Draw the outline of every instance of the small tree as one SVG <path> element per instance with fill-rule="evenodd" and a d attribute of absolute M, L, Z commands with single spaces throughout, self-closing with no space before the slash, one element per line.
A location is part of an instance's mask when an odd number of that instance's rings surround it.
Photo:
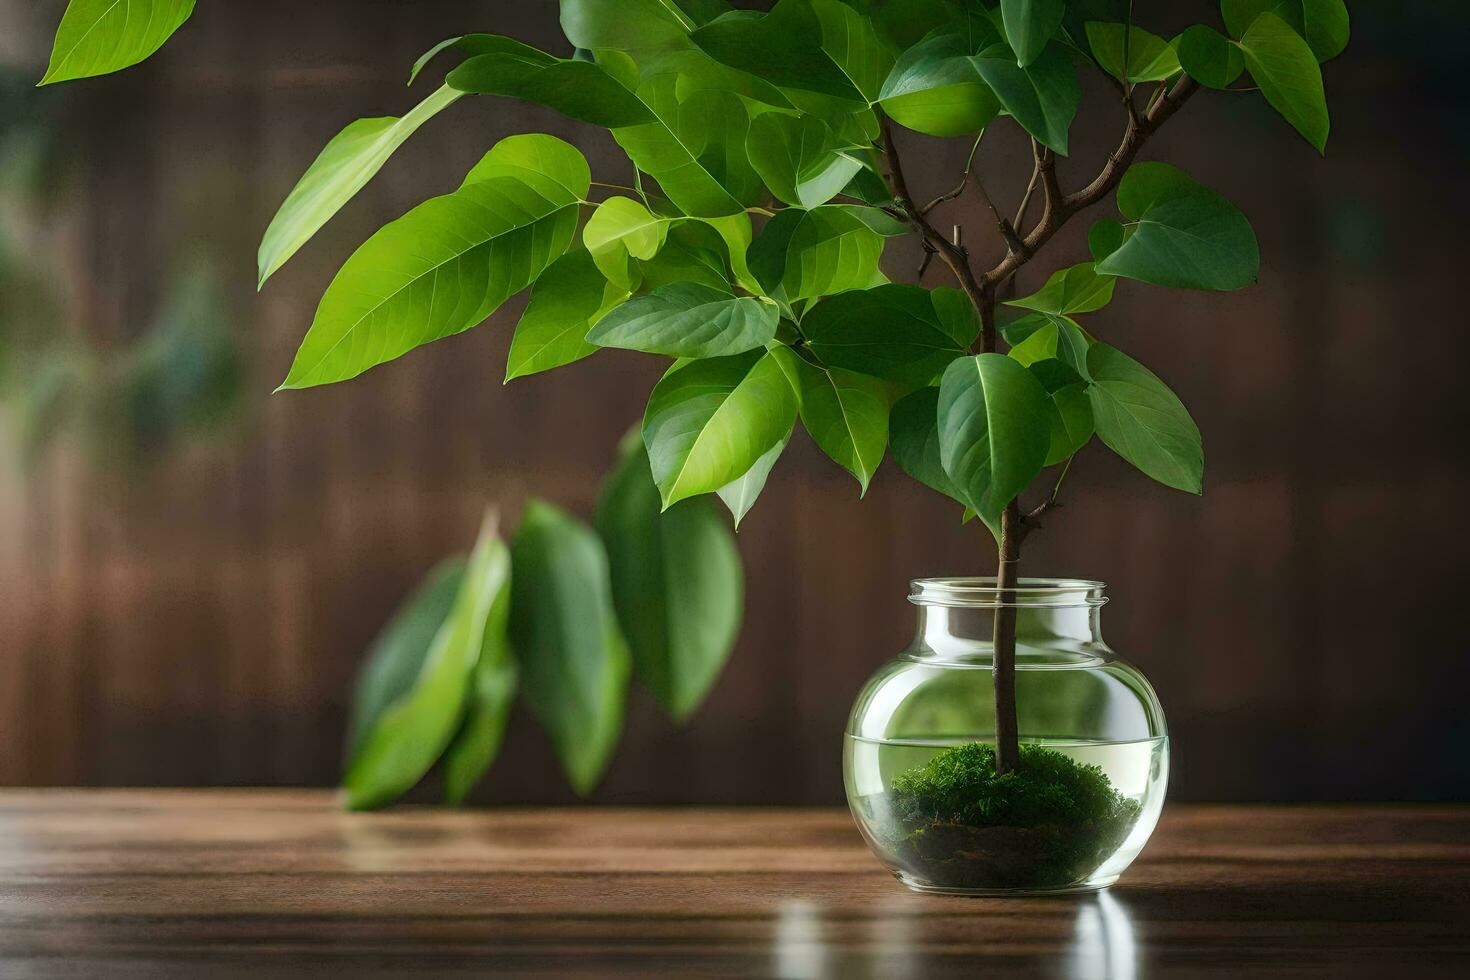
<path fill-rule="evenodd" d="M 302 388 L 347 379 L 423 344 L 476 326 L 513 294 L 534 286 L 511 346 L 506 379 L 548 370 L 613 346 L 676 359 L 650 394 L 642 433 L 663 505 L 715 492 L 742 518 L 800 420 L 820 448 L 866 487 L 887 448 L 908 475 L 959 502 L 990 529 L 998 546 L 997 588 L 1014 588 L 1023 543 L 1055 505 L 1072 458 L 1094 437 L 1149 476 L 1175 489 L 1201 492 L 1202 437 L 1181 402 L 1152 372 L 1077 322 L 1108 304 L 1118 278 L 1175 288 L 1233 290 L 1255 282 L 1259 260 L 1255 235 L 1237 208 L 1172 165 L 1138 159 L 1147 142 L 1203 87 L 1259 93 L 1320 152 L 1329 128 L 1319 65 L 1345 47 L 1349 20 L 1342 0 L 1221 0 L 1223 29 L 1196 24 L 1168 41 L 1132 23 L 1132 4 L 1115 0 L 780 0 L 767 12 L 733 10 L 722 0 L 561 0 L 561 24 L 574 53 L 565 59 L 499 35 L 471 34 L 444 41 L 414 65 L 413 76 L 446 50 L 464 56 L 441 87 L 404 117 L 358 120 L 329 142 L 267 229 L 258 257 L 261 284 L 337 212 L 424 121 L 471 93 L 529 100 L 609 131 L 632 165 L 628 184 L 594 182 L 579 150 L 549 135 L 514 136 L 494 145 L 455 191 L 420 204 L 364 242 L 329 285 L 282 388 Z M 99 0 L 73 0 L 62 23 L 46 82 L 117 69 L 148 56 L 189 16 L 193 0 L 156 0 L 146 24 Z M 1093 71 L 1109 86 L 1124 132 L 1100 171 L 1069 188 L 1057 172 L 1082 95 L 1078 70 Z M 977 166 L 984 132 L 996 124 L 1016 124 L 1030 137 L 1034 167 L 1023 198 L 1005 212 L 986 191 Z M 928 201 L 907 182 L 895 126 L 926 136 L 973 140 L 958 185 Z M 1087 236 L 1092 260 L 1056 270 L 1036 293 L 1012 300 L 1014 279 L 1072 217 L 1114 195 L 1119 216 L 1096 219 Z M 1017 761 L 1014 613 L 999 609 L 993 632 L 997 771 L 1008 772 Z M 934 215 L 946 203 L 972 192 L 987 207 L 1002 253 L 990 267 L 979 267 L 958 233 L 944 234 Z M 913 235 L 954 281 L 935 288 L 892 282 L 879 266 L 888 242 Z M 1048 468 L 1057 471 L 1037 503 L 1021 501 Z"/>

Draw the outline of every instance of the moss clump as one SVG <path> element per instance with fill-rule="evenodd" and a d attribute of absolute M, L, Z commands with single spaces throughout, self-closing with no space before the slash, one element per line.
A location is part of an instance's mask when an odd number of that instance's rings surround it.
<path fill-rule="evenodd" d="M 920 768 L 896 776 L 888 793 L 892 851 L 899 864 L 920 882 L 939 887 L 973 889 L 1037 889 L 1066 887 L 1084 881 L 1119 847 L 1139 814 L 1139 804 L 1120 795 L 1099 767 L 1081 764 L 1054 749 L 1022 744 L 1017 769 L 997 776 L 994 747 L 973 743 L 947 749 Z"/>

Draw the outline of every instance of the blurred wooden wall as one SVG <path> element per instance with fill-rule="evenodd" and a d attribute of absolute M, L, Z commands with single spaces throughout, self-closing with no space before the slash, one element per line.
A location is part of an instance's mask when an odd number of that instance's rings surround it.
<path fill-rule="evenodd" d="M 167 269 L 192 249 L 208 248 L 227 272 L 227 300 L 250 363 L 243 417 L 225 434 L 144 468 L 102 468 L 66 446 L 0 480 L 0 784 L 332 784 L 337 774 L 347 694 L 360 653 L 403 593 L 443 554 L 467 547 L 487 500 L 513 512 L 532 493 L 590 514 L 601 474 L 658 372 L 653 360 L 613 353 L 503 387 L 499 381 L 519 299 L 474 331 L 427 347 L 348 384 L 272 396 L 330 274 L 376 226 L 445 189 L 499 136 L 537 128 L 577 142 L 602 172 L 620 172 L 610 139 L 551 114 L 507 101 L 464 104 L 429 124 L 366 191 L 257 296 L 253 250 L 276 205 L 329 137 L 353 117 L 404 112 L 435 80 L 405 91 L 406 66 L 437 39 L 469 30 L 499 31 L 562 50 L 552 3 L 264 2 L 201 4 L 193 22 L 147 67 L 78 87 L 86 124 L 70 134 L 82 165 L 54 236 L 79 324 L 98 344 L 122 343 L 154 307 Z M 1153 367 L 1191 407 L 1207 439 L 1207 491 L 1202 501 L 1156 487 L 1094 445 L 1069 477 L 1068 506 L 1027 544 L 1026 573 L 1091 576 L 1110 582 L 1106 636 L 1156 683 L 1174 733 L 1178 798 L 1465 798 L 1467 788 L 1466 647 L 1458 633 L 1466 578 L 1465 329 L 1459 300 L 1465 275 L 1464 137 L 1429 125 L 1452 112 L 1434 75 L 1454 62 L 1408 59 L 1409 46 L 1373 8 L 1359 13 L 1353 48 L 1327 71 L 1334 129 L 1324 163 L 1258 100 L 1205 93 L 1170 125 L 1154 149 L 1236 200 L 1256 224 L 1264 257 L 1260 287 L 1234 295 L 1182 294 L 1121 283 L 1115 304 L 1088 324 Z M 739 537 L 749 572 L 748 623 L 734 658 L 701 714 L 677 732 L 636 692 L 623 743 L 597 799 L 612 801 L 834 802 L 840 799 L 840 731 L 859 683 L 909 639 L 909 577 L 990 571 L 991 546 L 946 503 L 886 466 L 862 503 L 851 480 L 799 435 Z M 484 795 L 497 801 L 569 799 L 544 737 L 520 714 Z M 1014 202 L 1029 171 L 1021 142 L 998 132 L 983 154 L 991 191 Z M 1062 173 L 1070 184 L 1098 165 L 1119 120 L 1100 99 Z M 968 147 L 953 141 L 914 159 L 912 183 L 936 193 L 952 184 Z M 0 0 L 1 15 L 43 55 L 54 6 Z M 993 248 L 973 200 L 952 210 L 978 253 Z M 1054 259 L 1083 260 L 1082 222 L 1049 250 Z M 907 276 L 919 256 L 898 250 L 891 271 Z"/>

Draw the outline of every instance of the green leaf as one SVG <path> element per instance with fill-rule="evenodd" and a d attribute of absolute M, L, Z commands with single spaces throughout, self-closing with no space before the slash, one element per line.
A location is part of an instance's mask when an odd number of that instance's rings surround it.
<path fill-rule="evenodd" d="M 1031 295 L 1017 299 L 1006 301 L 1006 305 L 1045 313 L 1064 314 L 1092 312 L 1108 304 L 1111 300 L 1115 284 L 1114 277 L 1096 275 L 1092 262 L 1086 262 L 1057 271 L 1050 276 L 1042 289 Z"/>
<path fill-rule="evenodd" d="M 1001 0 L 1001 10 L 1006 36 L 1016 55 L 1017 66 L 1024 68 L 1036 61 L 1061 25 L 1065 9 L 1064 0 Z"/>
<path fill-rule="evenodd" d="M 413 787 L 439 758 L 459 726 L 471 680 L 497 609 L 503 604 L 510 573 L 509 554 L 495 532 L 493 519 L 487 519 L 455 594 L 453 605 L 436 631 L 412 687 L 379 714 L 369 730 L 362 734 L 343 780 L 349 809 L 372 809 L 392 801 Z M 399 638 L 398 630 L 401 622 L 397 618 L 389 630 Z"/>
<path fill-rule="evenodd" d="M 553 505 L 533 498 L 527 505 L 511 551 L 514 573 L 509 635 L 521 669 L 521 687 L 526 703 L 546 731 L 574 791 L 585 797 L 596 786 L 607 766 L 621 732 L 631 666 L 629 651 L 614 613 L 607 554 L 595 531 Z"/>
<path fill-rule="evenodd" d="M 794 116 L 769 111 L 752 120 L 747 140 L 747 152 L 752 165 L 778 199 L 794 207 L 811 208 L 824 204 L 841 191 L 863 166 L 861 159 L 837 151 L 847 148 L 844 141 L 837 137 L 821 119 L 811 115 Z"/>
<path fill-rule="evenodd" d="M 139 63 L 159 49 L 193 12 L 195 0 L 70 0 L 58 27 L 48 68 L 39 85 L 111 73 Z"/>
<path fill-rule="evenodd" d="M 448 73 L 446 84 L 460 92 L 508 97 L 546 106 L 575 119 L 610 128 L 650 123 L 655 117 L 639 99 L 603 67 L 595 62 L 549 57 L 545 61 L 507 52 L 474 56 Z"/>
<path fill-rule="evenodd" d="M 779 315 L 774 303 L 754 298 L 732 296 L 728 292 L 697 283 L 689 282 L 668 284 L 614 308 L 595 324 L 586 339 L 596 345 L 681 357 L 708 358 L 738 354 L 761 348 L 774 339 Z"/>
<path fill-rule="evenodd" d="M 684 498 L 718 490 L 739 479 L 788 434 L 797 414 L 797 396 L 780 361 L 793 355 L 783 347 L 767 351 L 700 360 L 670 369 L 651 393 L 642 429 L 656 483 L 666 509 Z"/>
<path fill-rule="evenodd" d="M 998 44 L 972 60 L 978 73 L 994 92 L 1002 107 L 1032 136 L 1061 155 L 1067 155 L 1068 131 L 1080 101 L 1081 91 L 1072 63 L 1057 45 L 1051 45 L 1033 62 L 1024 68 L 1018 67 L 1007 48 Z"/>
<path fill-rule="evenodd" d="M 881 463 L 888 442 L 889 398 L 887 385 L 875 378 L 837 368 L 819 368 L 797 357 L 792 359 L 797 366 L 801 386 L 800 415 L 803 424 L 818 446 L 831 458 L 856 478 L 864 496 L 874 473 Z"/>
<path fill-rule="evenodd" d="M 1096 266 L 1119 248 L 1126 240 L 1130 232 L 1121 222 L 1111 218 L 1103 218 L 1097 220 L 1090 228 L 1088 234 L 1088 245 Z"/>
<path fill-rule="evenodd" d="M 1015 322 L 1006 329 L 1005 334 L 1014 344 L 1008 355 L 1028 368 L 1043 360 L 1058 359 L 1072 370 L 1074 378 L 1079 380 L 1086 377 L 1086 356 L 1092 341 L 1079 325 L 1066 316 L 1050 314 L 1036 314 Z"/>
<path fill-rule="evenodd" d="M 611 48 L 641 57 L 654 53 L 688 47 L 688 33 L 698 23 L 681 5 L 670 0 L 560 0 L 560 21 L 565 36 L 574 47 L 585 49 Z"/>
<path fill-rule="evenodd" d="M 1093 384 L 1088 388 L 1098 435 L 1111 450 L 1152 478 L 1172 488 L 1198 494 L 1202 490 L 1203 454 L 1200 432 L 1181 402 L 1154 373 L 1116 349 L 1101 343 L 1093 345 L 1088 354 L 1088 370 Z"/>
<path fill-rule="evenodd" d="M 1125 44 L 1125 24 L 1089 21 L 1084 26 L 1092 53 L 1103 70 L 1119 80 L 1134 82 L 1158 81 L 1172 77 L 1181 70 L 1180 62 L 1172 46 L 1161 38 L 1138 27 L 1128 27 L 1126 32 L 1127 66 L 1126 77 L 1124 70 Z"/>
<path fill-rule="evenodd" d="M 1125 241 L 1094 266 L 1098 274 L 1131 278 L 1161 286 L 1213 290 L 1231 290 L 1255 283 L 1259 269 L 1259 252 L 1255 235 L 1243 214 L 1222 196 L 1199 184 L 1178 168 L 1155 162 L 1134 163 L 1120 182 L 1117 198 L 1120 211 L 1135 222 Z"/>
<path fill-rule="evenodd" d="M 506 381 L 572 363 L 596 352 L 599 347 L 586 341 L 586 333 L 601 316 L 628 297 L 628 291 L 607 281 L 584 248 L 565 253 L 549 266 L 536 281 L 529 301 L 516 327 L 507 359 Z"/>
<path fill-rule="evenodd" d="M 1034 376 L 1015 360 L 1004 355 L 989 353 L 956 359 L 945 372 L 941 382 L 938 405 L 939 440 L 943 467 L 962 497 L 988 525 L 994 525 L 1004 508 L 1039 474 L 1049 453 L 1051 405 L 1044 389 Z"/>
<path fill-rule="evenodd" d="M 1262 13 L 1270 12 L 1284 21 L 1307 41 L 1318 61 L 1325 62 L 1335 57 L 1346 48 L 1350 31 L 1349 16 L 1344 0 L 1222 0 L 1221 9 L 1227 28 L 1234 37 L 1241 39 Z"/>
<path fill-rule="evenodd" d="M 282 388 L 300 388 L 348 379 L 432 340 L 458 333 L 479 323 L 509 297 L 531 283 L 545 267 L 566 251 L 576 228 L 578 203 L 586 194 L 591 177 L 578 150 L 549 136 L 513 137 L 498 144 L 476 170 L 493 175 L 500 168 L 519 170 L 524 150 L 538 146 L 542 158 L 561 162 L 545 165 L 548 177 L 526 170 L 522 176 L 491 176 L 467 184 L 450 194 L 428 200 L 377 232 L 349 258 L 328 288 Z M 575 186 L 566 186 L 564 171 L 577 169 Z"/>
<path fill-rule="evenodd" d="M 286 198 L 264 234 L 258 252 L 258 279 L 260 286 L 375 176 L 390 156 L 427 120 L 455 102 L 461 94 L 446 86 L 440 88 L 403 117 L 366 118 L 351 123 L 329 142 Z"/>
<path fill-rule="evenodd" d="M 1052 409 L 1050 421 L 1048 453 L 1044 465 L 1049 466 L 1056 465 L 1071 457 L 1089 442 L 1095 430 L 1092 406 L 1086 384 L 1073 384 L 1058 389 L 1050 394 Z"/>
<path fill-rule="evenodd" d="M 521 134 L 505 138 L 496 143 L 467 174 L 461 186 L 500 177 L 514 177 L 533 187 L 538 187 L 550 180 L 566 194 L 580 199 L 585 198 L 590 188 L 590 171 L 586 160 L 574 146 L 556 137 L 544 134 Z"/>
<path fill-rule="evenodd" d="M 510 575 L 508 550 L 497 540 L 497 560 L 504 562 L 504 574 L 486 619 L 479 657 L 471 677 L 463 723 L 446 750 L 442 762 L 445 801 L 453 806 L 461 804 L 495 761 L 499 753 L 518 682 L 518 668 L 509 644 L 508 631 L 511 592 L 508 579 Z"/>
<path fill-rule="evenodd" d="M 707 499 L 685 500 L 662 512 L 659 493 L 652 479 L 648 457 L 639 432 L 624 440 L 618 469 L 606 480 L 595 523 L 607 548 L 615 609 L 632 654 L 634 674 L 676 723 L 683 724 L 704 700 L 732 651 L 740 630 L 743 602 L 743 570 L 732 533 Z"/>
<path fill-rule="evenodd" d="M 932 289 L 900 284 L 885 284 L 877 287 L 840 293 L 812 306 L 800 326 L 812 352 L 827 365 L 917 386 L 928 385 L 975 340 L 980 328 L 973 308 L 960 290 L 946 287 Z"/>
<path fill-rule="evenodd" d="M 457 50 L 469 58 L 489 54 L 505 54 L 513 56 L 529 64 L 551 65 L 560 59 L 531 45 L 506 36 L 484 33 L 472 33 L 452 37 L 438 43 L 428 50 L 416 60 L 411 69 L 408 83 L 411 87 L 424 69 L 440 54 L 449 50 Z"/>
<path fill-rule="evenodd" d="M 878 89 L 892 62 L 867 19 L 831 0 L 779 0 L 767 15 L 745 10 L 726 15 L 693 32 L 689 39 L 716 61 L 790 90 L 821 95 L 864 105 L 874 100 Z"/>
<path fill-rule="evenodd" d="M 1280 18 L 1269 12 L 1258 15 L 1239 42 L 1246 66 L 1266 99 L 1320 153 L 1324 153 L 1330 125 L 1321 73 L 1316 57 L 1307 43 Z"/>
<path fill-rule="evenodd" d="M 760 495 L 775 464 L 789 443 L 794 429 L 789 429 L 781 441 L 761 456 L 741 477 L 719 489 L 717 494 L 731 512 L 734 524 L 737 529 Z"/>
<path fill-rule="evenodd" d="M 913 479 L 961 503 L 964 499 L 942 466 L 938 422 L 939 387 L 923 387 L 900 399 L 894 404 L 890 417 L 890 443 L 893 456 L 900 468 Z"/>
<path fill-rule="evenodd" d="M 596 264 L 608 280 L 630 292 L 637 289 L 641 281 L 641 273 L 635 259 L 652 259 L 660 251 L 666 240 L 671 219 L 652 214 L 644 204 L 626 197 L 614 196 L 600 203 L 583 228 L 583 242 Z"/>
<path fill-rule="evenodd" d="M 1244 69 L 1244 61 L 1240 49 L 1223 35 L 1206 25 L 1194 25 L 1185 30 L 1174 42 L 1182 69 L 1201 84 L 1214 89 L 1226 89 L 1239 78 Z"/>
<path fill-rule="evenodd" d="M 684 91 L 677 73 L 664 73 L 645 78 L 638 88 L 638 96 L 656 117 L 654 122 L 612 130 L 614 137 L 641 171 L 655 178 L 666 196 L 685 214 L 700 217 L 718 217 L 740 213 L 759 198 L 761 182 L 744 154 L 750 118 L 745 104 L 734 93 L 711 90 Z"/>
<path fill-rule="evenodd" d="M 880 91 L 880 101 L 885 112 L 899 124 L 918 132 L 941 137 L 972 135 L 983 130 L 1001 109 L 1000 101 L 979 73 L 971 57 L 977 49 L 968 36 L 947 32 L 927 37 L 901 55 Z M 991 44 L 999 38 L 992 35 Z"/>
<path fill-rule="evenodd" d="M 882 281 L 879 263 L 884 247 L 884 235 L 864 220 L 863 209 L 826 205 L 811 210 L 789 209 L 778 212 L 763 228 L 748 251 L 750 269 L 768 296 L 780 288 L 789 302 L 873 285 Z"/>
<path fill-rule="evenodd" d="M 636 262 L 644 290 L 654 290 L 664 286 L 686 283 L 696 283 L 727 293 L 731 291 L 732 270 L 732 255 L 739 256 L 743 268 L 744 248 L 737 245 L 739 223 L 744 222 L 747 233 L 749 228 L 748 220 L 743 214 L 721 219 L 689 220 L 678 221 L 671 225 L 666 243 L 652 259 Z M 713 226 L 712 222 L 728 223 L 732 239 L 727 239 Z"/>
<path fill-rule="evenodd" d="M 347 761 L 358 754 L 364 742 L 388 709 L 411 692 L 433 645 L 434 638 L 453 609 L 464 575 L 466 562 L 463 555 L 444 560 L 435 567 L 401 604 L 370 646 L 354 685 L 349 730 Z"/>

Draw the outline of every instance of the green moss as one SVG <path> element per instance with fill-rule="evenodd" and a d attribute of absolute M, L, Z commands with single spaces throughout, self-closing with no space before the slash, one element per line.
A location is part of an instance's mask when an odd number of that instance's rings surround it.
<path fill-rule="evenodd" d="M 1037 745 L 1022 745 L 1016 770 L 997 776 L 993 746 L 974 742 L 940 752 L 923 767 L 895 776 L 887 796 L 893 853 L 913 877 L 936 886 L 958 888 L 1058 888 L 1084 881 L 1118 848 L 1138 815 L 1139 804 L 1120 795 L 1099 767 L 1080 764 L 1062 753 Z"/>

